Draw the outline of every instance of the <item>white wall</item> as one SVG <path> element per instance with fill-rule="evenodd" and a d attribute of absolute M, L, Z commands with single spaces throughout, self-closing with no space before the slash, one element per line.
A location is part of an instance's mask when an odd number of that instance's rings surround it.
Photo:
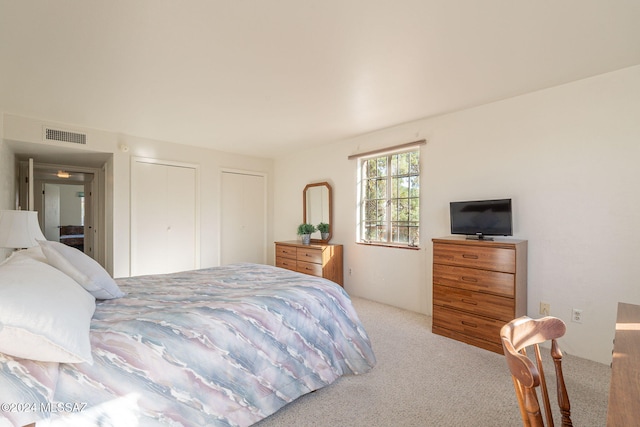
<path fill-rule="evenodd" d="M 106 250 L 112 255 L 106 268 L 116 277 L 129 276 L 130 244 L 130 160 L 132 156 L 152 158 L 200 165 L 200 266 L 204 268 L 219 265 L 220 207 L 220 169 L 225 168 L 266 173 L 268 186 L 268 200 L 271 200 L 272 186 L 273 161 L 268 159 L 230 154 L 207 149 L 168 142 L 150 140 L 111 132 L 80 128 L 12 115 L 4 114 L 4 138 L 14 142 L 36 144 L 44 148 L 48 143 L 42 143 L 42 126 L 45 124 L 57 126 L 74 131 L 88 133 L 86 146 L 72 147 L 76 151 L 112 153 L 114 157 L 106 163 L 107 199 L 107 241 L 113 245 Z M 272 205 L 268 203 L 268 224 L 272 223 Z M 273 262 L 273 247 L 269 252 L 268 262 Z M 272 240 L 271 228 L 268 232 L 268 241 Z M 128 151 L 121 150 L 122 145 L 128 147 Z M 6 198 L 3 192 L 0 198 Z"/>
<path fill-rule="evenodd" d="M 4 130 L 3 114 L 0 114 L 0 210 L 11 210 L 15 209 L 15 163 L 13 157 L 13 153 L 4 141 L 2 137 Z M 0 248 L 0 263 L 11 253 L 12 250 Z"/>
<path fill-rule="evenodd" d="M 77 196 L 77 192 L 84 192 L 84 185 L 71 185 L 66 184 L 62 185 L 58 185 L 60 188 L 60 225 L 82 225 L 82 217 L 81 198 Z"/>
<path fill-rule="evenodd" d="M 15 163 L 13 157 L 13 153 L 2 138 L 4 126 L 3 123 L 3 117 L 0 113 L 0 209 L 15 209 Z"/>
<path fill-rule="evenodd" d="M 539 301 L 551 303 L 551 314 L 567 321 L 568 331 L 562 346 L 566 352 L 604 363 L 610 363 L 617 301 L 640 304 L 640 264 L 635 260 L 640 254 L 640 228 L 638 224 L 640 208 L 640 66 L 615 72 L 475 108 L 410 123 L 277 159 L 274 197 L 275 213 L 274 236 L 276 240 L 292 239 L 302 216 L 302 190 L 307 183 L 327 180 L 333 185 L 335 227 L 332 242 L 345 244 L 345 288 L 351 294 L 424 313 L 431 314 L 431 238 L 449 235 L 448 203 L 453 200 L 511 197 L 514 203 L 514 238 L 528 239 L 528 315 L 539 318 Z M 351 154 L 421 139 L 429 140 L 422 150 L 421 251 L 386 248 L 374 248 L 355 244 L 356 182 L 355 162 L 346 159 Z M 583 309 L 583 323 L 570 322 L 571 308 Z"/>
<path fill-rule="evenodd" d="M 268 191 L 270 200 L 272 189 L 270 177 L 273 171 L 273 160 L 230 154 L 201 148 L 148 140 L 134 137 L 122 137 L 120 143 L 129 146 L 129 152 L 115 158 L 114 176 L 120 178 L 115 188 L 114 224 L 119 224 L 115 229 L 114 241 L 123 241 L 125 236 L 119 236 L 117 230 L 124 228 L 129 229 L 129 186 L 130 156 L 153 158 L 188 163 L 194 163 L 200 165 L 200 226 L 201 268 L 219 265 L 220 209 L 220 170 L 226 168 L 267 173 Z M 120 257 L 120 263 L 113 266 L 116 271 L 128 271 L 129 248 L 128 243 L 129 238 L 127 230 L 126 237 L 127 244 L 120 245 L 127 253 L 127 257 Z M 268 223 L 271 224 L 271 204 L 269 204 Z M 273 250 L 270 250 L 269 262 L 273 262 Z M 272 239 L 271 231 L 268 230 L 268 240 Z M 119 157 L 126 157 L 124 161 Z"/>

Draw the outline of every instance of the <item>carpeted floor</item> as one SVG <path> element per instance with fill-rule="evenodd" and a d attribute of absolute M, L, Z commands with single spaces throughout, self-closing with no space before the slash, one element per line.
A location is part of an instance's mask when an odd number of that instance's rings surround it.
<path fill-rule="evenodd" d="M 503 356 L 436 335 L 431 334 L 431 317 L 358 298 L 353 298 L 354 305 L 371 339 L 377 360 L 376 368 L 364 375 L 343 377 L 330 386 L 300 398 L 256 425 L 260 427 L 287 426 L 515 426 L 522 425 L 511 379 Z M 572 419 L 575 426 L 605 426 L 610 373 L 609 366 L 564 354 L 563 368 L 572 408 Z M 554 385 L 553 366 L 545 369 L 549 385 Z M 559 423 L 558 413 L 554 418 Z"/>

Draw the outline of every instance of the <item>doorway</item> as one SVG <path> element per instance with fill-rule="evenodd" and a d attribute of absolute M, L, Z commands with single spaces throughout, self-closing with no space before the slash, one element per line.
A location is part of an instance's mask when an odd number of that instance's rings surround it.
<path fill-rule="evenodd" d="M 20 171 L 21 177 L 20 182 L 33 182 L 33 196 L 33 203 L 32 210 L 38 211 L 38 218 L 41 229 L 47 240 L 60 242 L 76 248 L 104 265 L 105 259 L 103 223 L 104 219 L 100 214 L 103 210 L 100 206 L 103 200 L 98 182 L 103 179 L 101 169 L 67 165 L 41 163 L 33 162 L 33 166 L 29 167 L 27 162 L 21 162 Z M 21 206 L 29 206 L 28 202 L 29 196 L 28 191 L 20 191 Z M 30 178 L 23 179 L 21 175 L 25 175 Z"/>

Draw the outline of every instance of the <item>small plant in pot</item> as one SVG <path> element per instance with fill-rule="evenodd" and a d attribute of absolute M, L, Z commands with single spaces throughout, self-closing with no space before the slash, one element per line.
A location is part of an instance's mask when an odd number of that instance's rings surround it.
<path fill-rule="evenodd" d="M 319 223 L 317 227 L 318 231 L 320 231 L 322 240 L 327 240 L 329 236 L 329 224 L 321 222 L 322 223 Z"/>
<path fill-rule="evenodd" d="M 305 223 L 298 225 L 297 234 L 302 237 L 302 243 L 305 244 L 310 244 L 310 235 L 316 231 L 316 227 L 314 225 L 306 223 Z"/>

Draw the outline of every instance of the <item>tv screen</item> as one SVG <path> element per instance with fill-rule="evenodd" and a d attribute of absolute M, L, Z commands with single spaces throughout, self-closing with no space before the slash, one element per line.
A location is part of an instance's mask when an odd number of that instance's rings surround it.
<path fill-rule="evenodd" d="M 475 238 L 482 239 L 486 236 L 512 236 L 512 210 L 511 199 L 500 199 L 498 200 L 464 201 L 450 203 L 451 233 L 472 236 Z"/>

